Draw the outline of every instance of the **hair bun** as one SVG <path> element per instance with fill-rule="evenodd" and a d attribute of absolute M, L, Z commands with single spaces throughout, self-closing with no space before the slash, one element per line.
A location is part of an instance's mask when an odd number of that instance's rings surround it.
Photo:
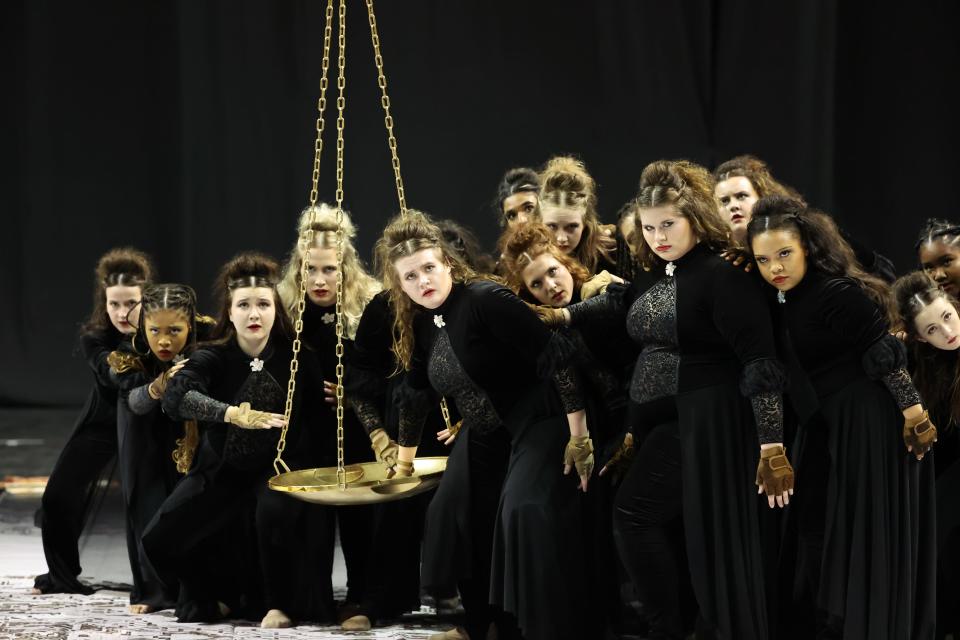
<path fill-rule="evenodd" d="M 594 180 L 587 171 L 584 164 L 575 158 L 568 156 L 558 156 L 550 159 L 546 164 L 540 174 L 542 192 L 547 193 L 558 191 L 573 192 L 581 194 L 584 199 L 594 197 L 596 185 Z"/>
<path fill-rule="evenodd" d="M 221 271 L 219 280 L 226 290 L 246 286 L 273 286 L 279 281 L 279 267 L 276 261 L 264 254 L 257 252 L 245 252 L 235 256 L 225 264 Z"/>
<path fill-rule="evenodd" d="M 552 244 L 553 238 L 548 229 L 540 222 L 527 222 L 517 226 L 508 233 L 503 245 L 505 257 L 510 260 L 514 260 L 524 253 L 532 254 L 535 249 L 537 254 L 542 253 L 545 248 Z"/>
<path fill-rule="evenodd" d="M 154 271 L 150 260 L 145 253 L 130 247 L 111 249 L 99 259 L 96 269 L 96 275 L 99 282 L 107 286 L 119 284 L 131 286 L 137 286 L 153 280 Z"/>
<path fill-rule="evenodd" d="M 325 203 L 320 203 L 314 206 L 305 208 L 302 212 L 298 224 L 298 233 L 303 234 L 308 228 L 312 228 L 315 232 L 336 232 L 338 227 L 337 220 L 337 208 Z M 356 236 L 356 229 L 348 212 L 343 209 L 342 221 L 340 227 L 346 240 L 354 240 Z M 311 217 L 313 213 L 313 221 L 311 225 Z"/>

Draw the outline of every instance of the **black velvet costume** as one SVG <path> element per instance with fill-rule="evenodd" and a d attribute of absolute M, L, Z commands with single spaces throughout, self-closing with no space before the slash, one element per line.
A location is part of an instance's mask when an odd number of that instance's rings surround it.
<path fill-rule="evenodd" d="M 165 584 L 146 557 L 141 541 L 144 530 L 175 486 L 179 476 L 172 454 L 177 445 L 176 440 L 184 436 L 184 426 L 182 422 L 171 420 L 161 409 L 161 400 L 150 397 L 148 387 L 157 375 L 147 374 L 146 367 L 158 373 L 171 365 L 159 363 L 152 354 L 139 357 L 122 348 L 116 352 L 126 354 L 127 360 L 118 368 L 115 364 L 112 374 L 120 391 L 117 422 L 118 460 L 126 513 L 127 547 L 133 580 L 129 603 L 147 605 L 154 610 L 174 607 L 176 600 L 176 584 Z"/>
<path fill-rule="evenodd" d="M 565 341 L 548 330 L 516 295 L 494 283 L 481 281 L 456 285 L 439 309 L 421 311 L 414 320 L 416 347 L 408 380 L 415 396 L 431 388 L 456 403 L 465 423 L 449 463 L 465 470 L 444 476 L 443 484 L 463 499 L 469 496 L 469 511 L 457 520 L 455 529 L 431 536 L 435 509 L 456 509 L 456 501 L 442 501 L 442 485 L 429 510 L 424 553 L 431 554 L 430 541 L 470 550 L 459 562 L 470 562 L 470 584 L 460 583 L 465 607 L 482 584 L 485 559 L 490 571 L 489 601 L 515 617 L 522 633 L 528 639 L 583 638 L 585 566 L 576 475 L 565 477 L 561 472 L 564 447 L 570 436 L 566 414 L 584 408 L 563 368 L 553 379 L 539 377 L 561 359 Z M 421 411 L 416 411 L 417 401 L 411 398 L 400 415 L 400 445 L 416 445 L 420 439 Z M 502 476 L 503 452 L 509 434 L 510 457 L 495 519 L 487 511 Z M 476 617 L 468 621 L 468 631 L 476 638 L 487 632 Z M 457 464 L 458 451 L 465 452 L 466 464 Z M 488 535 L 492 534 L 492 558 L 488 554 Z M 500 638 L 507 637 L 508 629 L 500 627 Z"/>
<path fill-rule="evenodd" d="M 374 520 L 374 507 L 367 505 L 353 505 L 342 507 L 330 507 L 322 520 L 328 529 L 322 538 L 332 542 L 335 538 L 334 530 L 338 527 L 347 573 L 346 603 L 360 605 L 366 597 L 367 562 L 371 551 Z M 318 360 L 327 381 L 336 383 L 336 329 L 335 306 L 322 307 L 307 300 L 304 313 L 302 341 L 311 348 Z M 354 412 L 345 407 L 344 414 L 344 464 L 353 464 L 375 461 L 367 434 Z M 322 466 L 337 466 L 336 405 L 329 405 L 318 415 L 319 423 L 314 426 L 318 456 L 324 456 Z M 345 372 L 352 368 L 353 352 L 353 341 L 344 335 L 343 341 L 344 349 L 343 364 Z M 322 387 L 312 391 L 322 397 L 324 392 Z M 329 551 L 331 563 L 334 548 L 331 544 Z M 315 524 L 320 524 L 321 518 L 314 517 Z"/>
<path fill-rule="evenodd" d="M 49 477 L 37 516 L 38 525 L 42 528 L 42 541 L 48 572 L 36 577 L 34 587 L 43 593 L 92 593 L 91 587 L 78 581 L 81 570 L 78 543 L 93 502 L 99 479 L 111 474 L 117 450 L 117 389 L 110 376 L 107 358 L 119 345 L 124 336 L 112 326 L 106 329 L 87 332 L 79 337 L 79 350 L 93 373 L 94 383 L 72 432 Z"/>
<path fill-rule="evenodd" d="M 262 615 L 264 609 L 280 609 L 293 618 L 328 622 L 334 620 L 330 565 L 310 554 L 311 549 L 327 549 L 330 541 L 305 539 L 304 523 L 309 505 L 267 488 L 280 429 L 244 429 L 222 422 L 227 407 L 247 401 L 257 410 L 283 413 L 292 352 L 289 344 L 274 336 L 257 359 L 248 357 L 233 338 L 226 344 L 200 349 L 192 355 L 188 364 L 170 381 L 163 400 L 163 410 L 176 419 L 197 419 L 204 433 L 192 468 L 176 487 L 146 531 L 142 541 L 150 560 L 161 575 L 174 575 L 181 581 L 177 613 L 180 621 L 202 621 L 216 618 L 216 600 L 227 603 L 234 611 L 248 609 L 251 617 Z M 321 413 L 329 411 L 323 404 L 321 371 L 311 351 L 300 351 L 297 385 L 284 459 L 291 469 L 320 467 L 314 430 L 321 422 Z M 263 607 L 259 607 L 257 588 L 263 586 Z M 259 565 L 251 561 L 259 555 Z M 256 544 L 246 543 L 252 536 Z"/>
<path fill-rule="evenodd" d="M 907 372 L 903 343 L 889 335 L 886 321 L 879 308 L 854 280 L 830 277 L 811 269 L 797 286 L 786 293 L 782 313 L 795 353 L 816 391 L 826 430 L 825 444 L 829 458 L 822 563 L 818 595 L 818 633 L 825 638 L 917 639 L 934 637 L 935 519 L 933 465 L 928 457 L 919 463 L 902 442 L 903 409 L 921 401 Z"/>

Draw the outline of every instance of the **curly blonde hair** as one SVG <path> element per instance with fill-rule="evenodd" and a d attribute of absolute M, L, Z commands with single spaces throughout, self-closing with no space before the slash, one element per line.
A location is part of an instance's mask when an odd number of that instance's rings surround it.
<path fill-rule="evenodd" d="M 659 160 L 647 165 L 642 172 L 634 215 L 636 227 L 632 235 L 631 242 L 637 253 L 637 258 L 646 270 L 664 264 L 663 259 L 656 255 L 642 238 L 640 214 L 645 209 L 672 206 L 687 220 L 699 241 L 718 253 L 730 248 L 729 229 L 719 216 L 714 191 L 714 179 L 704 167 L 685 160 Z"/>
<path fill-rule="evenodd" d="M 393 334 L 393 349 L 399 366 L 409 371 L 414 345 L 412 322 L 417 309 L 407 294 L 403 290 L 394 262 L 426 249 L 436 249 L 438 257 L 451 267 L 451 275 L 454 283 L 470 282 L 481 278 L 453 251 L 446 247 L 441 230 L 428 215 L 416 210 L 408 210 L 405 215 L 397 215 L 389 222 L 376 246 L 376 260 L 383 282 L 387 288 L 394 313 Z"/>
<path fill-rule="evenodd" d="M 553 236 L 543 224 L 538 222 L 528 222 L 517 226 L 506 233 L 501 241 L 503 248 L 502 263 L 504 276 L 509 287 L 521 298 L 532 303 L 539 303 L 527 288 L 522 275 L 525 268 L 541 255 L 547 253 L 551 255 L 569 271 L 573 279 L 575 290 L 578 290 L 589 277 L 588 270 L 571 255 L 565 253 L 555 244 Z"/>
<path fill-rule="evenodd" d="M 369 302 L 382 288 L 381 283 L 367 272 L 359 258 L 353 243 L 357 232 L 348 212 L 343 211 L 341 228 L 343 236 L 343 307 L 345 336 L 354 340 L 363 310 Z M 335 207 L 322 203 L 316 206 L 306 208 L 301 214 L 298 226 L 298 238 L 310 228 L 314 232 L 312 248 L 336 250 L 337 212 Z M 298 242 L 291 251 L 277 288 L 284 306 L 291 317 L 295 317 L 300 294 L 301 263 L 303 256 Z"/>
<path fill-rule="evenodd" d="M 560 208 L 578 210 L 582 211 L 583 231 L 579 243 L 571 254 L 591 273 L 595 271 L 601 256 L 612 261 L 611 255 L 615 250 L 615 241 L 602 235 L 600 231 L 600 224 L 597 208 L 596 183 L 582 162 L 570 156 L 557 156 L 549 160 L 540 173 L 541 187 L 539 198 L 540 204 L 541 220 L 544 212 L 554 208 Z"/>

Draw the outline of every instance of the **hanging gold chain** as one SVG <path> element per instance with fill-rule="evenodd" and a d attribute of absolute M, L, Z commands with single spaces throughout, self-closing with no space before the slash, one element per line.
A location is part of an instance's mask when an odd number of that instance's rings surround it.
<path fill-rule="evenodd" d="M 314 147 L 314 159 L 310 195 L 310 223 L 298 240 L 299 255 L 301 256 L 299 297 L 294 317 L 295 334 L 292 346 L 292 356 L 284 412 L 285 421 L 277 446 L 277 453 L 273 464 L 276 474 L 280 474 L 281 466 L 286 472 L 291 471 L 282 458 L 285 447 L 296 387 L 296 380 L 303 327 L 303 315 L 306 303 L 307 280 L 309 264 L 308 253 L 313 244 L 314 236 L 313 224 L 315 221 L 320 161 L 323 144 L 322 135 L 325 127 L 324 114 L 326 106 L 326 93 L 328 85 L 328 75 L 333 16 L 333 0 L 328 0 L 325 17 L 322 69 L 316 126 L 317 134 Z"/>
<path fill-rule="evenodd" d="M 338 91 L 337 106 L 338 112 L 337 127 L 336 172 L 337 187 L 336 192 L 336 217 L 337 223 L 336 240 L 337 270 L 336 293 L 336 334 L 337 338 L 336 351 L 337 360 L 336 369 L 337 384 L 336 389 L 337 447 L 337 482 L 341 491 L 346 490 L 346 476 L 344 466 L 344 440 L 343 355 L 344 351 L 343 342 L 344 325 L 343 320 L 343 198 L 344 150 L 345 68 L 346 38 L 346 0 L 339 1 L 338 58 L 338 77 L 337 81 Z"/>
<path fill-rule="evenodd" d="M 373 4 L 373 0 L 366 0 L 367 9 L 376 66 L 378 73 L 378 85 L 381 90 L 381 103 L 385 116 L 384 120 L 388 136 L 388 144 L 390 149 L 392 166 L 394 171 L 395 181 L 401 215 L 406 215 L 407 210 L 404 187 L 400 169 L 400 162 L 397 147 L 397 141 L 393 131 L 394 122 L 391 113 L 391 104 L 387 89 L 387 81 L 384 70 L 384 65 L 380 47 L 380 41 Z"/>

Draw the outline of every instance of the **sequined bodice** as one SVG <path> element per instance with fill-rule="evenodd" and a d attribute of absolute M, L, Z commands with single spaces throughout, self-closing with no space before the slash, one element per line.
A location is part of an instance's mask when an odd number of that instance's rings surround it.
<path fill-rule="evenodd" d="M 630 394 L 632 400 L 638 403 L 645 403 L 659 398 L 676 395 L 678 387 L 679 358 L 677 335 L 677 286 L 675 277 L 667 277 L 662 279 L 634 301 L 627 314 L 627 329 L 631 338 L 643 346 L 635 366 L 631 383 Z"/>
<path fill-rule="evenodd" d="M 489 397 L 469 376 L 460 363 L 452 347 L 449 336 L 444 329 L 439 329 L 430 353 L 427 372 L 432 387 L 443 396 L 453 399 L 466 425 L 475 430 L 489 432 L 501 426 L 502 422 Z"/>

